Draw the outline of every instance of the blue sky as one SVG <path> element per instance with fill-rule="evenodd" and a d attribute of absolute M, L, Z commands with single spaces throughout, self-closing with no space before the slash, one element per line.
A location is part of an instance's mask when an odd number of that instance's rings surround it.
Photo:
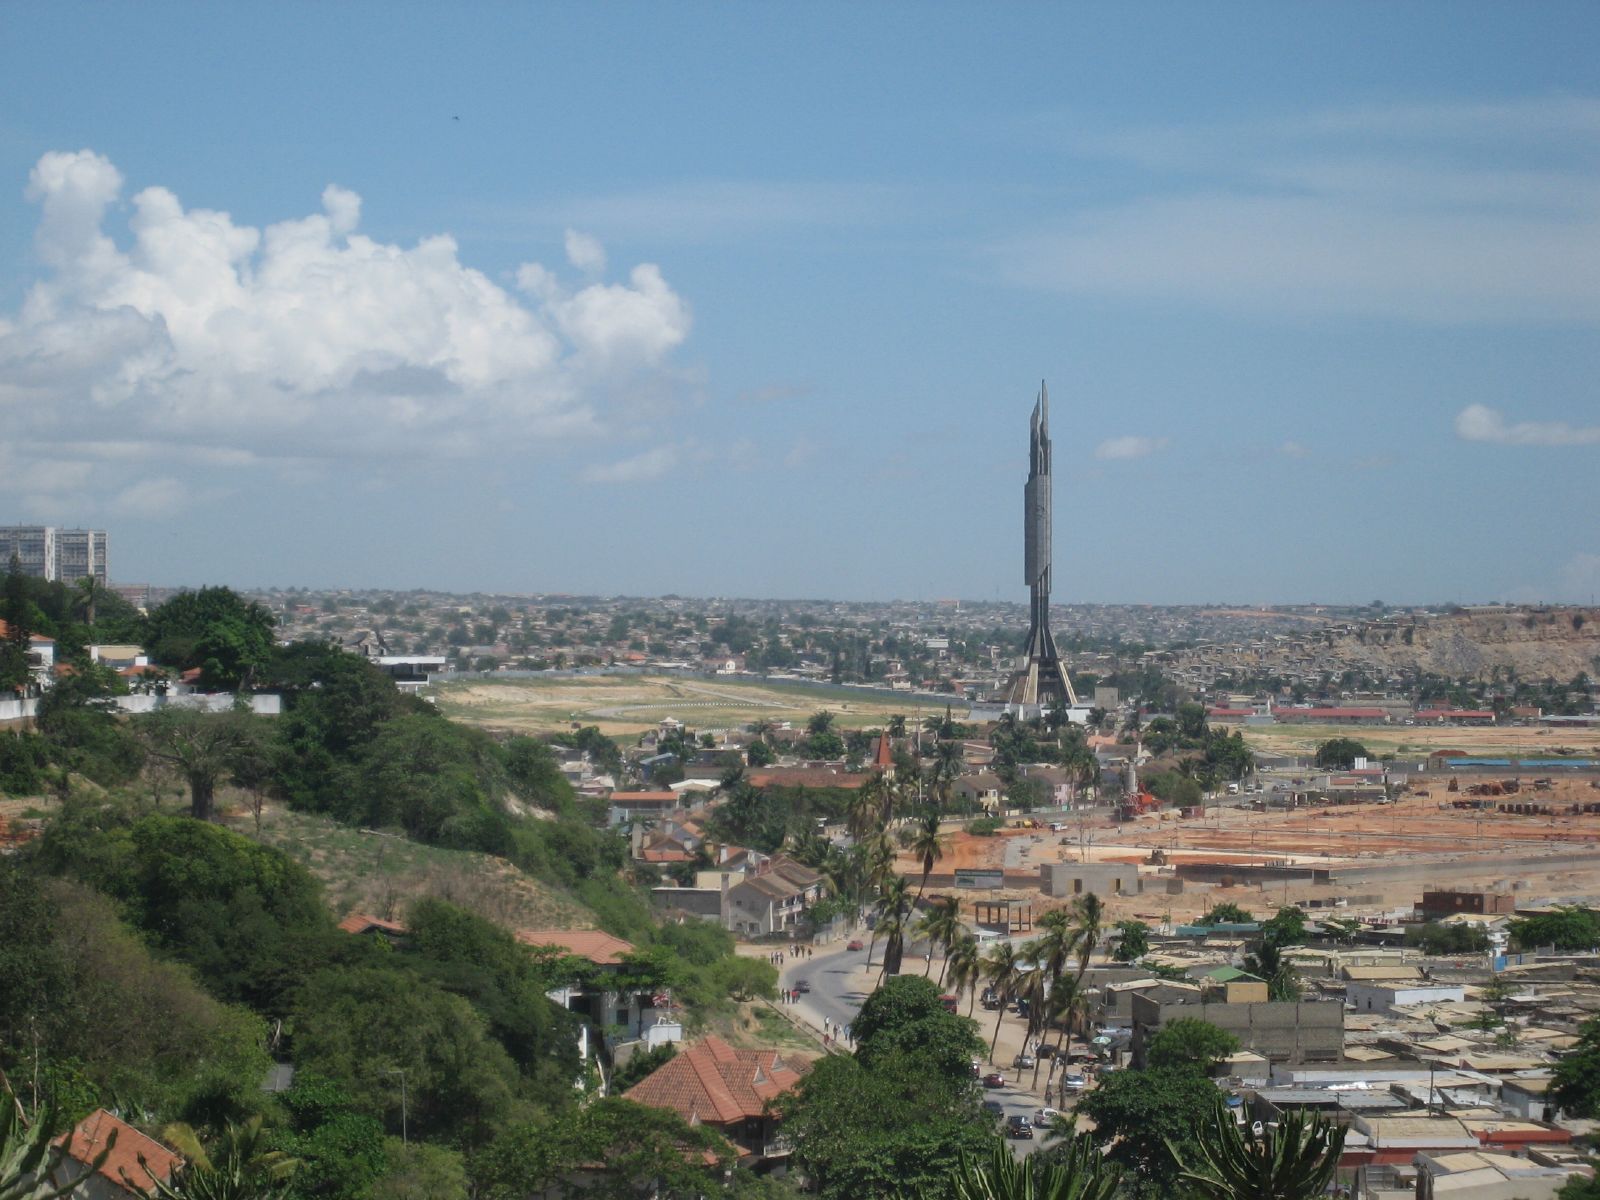
<path fill-rule="evenodd" d="M 1021 598 L 1021 503 L 1028 415 L 1041 376 L 1049 381 L 1056 448 L 1056 599 L 1066 602 L 1591 600 L 1600 582 L 1600 11 L 1593 4 L 1487 5 L 1431 5 L 9 5 L 0 10 L 0 517 L 108 527 L 121 580 L 765 596 Z"/>

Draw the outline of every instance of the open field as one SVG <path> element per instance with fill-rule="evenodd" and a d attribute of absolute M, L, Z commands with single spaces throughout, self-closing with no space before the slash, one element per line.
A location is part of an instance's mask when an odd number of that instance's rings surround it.
<path fill-rule="evenodd" d="M 1551 757 L 1558 747 L 1574 751 L 1581 757 L 1600 756 L 1600 728 L 1557 730 L 1528 726 L 1462 727 L 1409 726 L 1401 724 L 1364 726 L 1297 724 L 1240 727 L 1243 738 L 1256 752 L 1265 754 L 1311 756 L 1322 743 L 1335 738 L 1349 738 L 1359 742 L 1376 755 L 1394 754 L 1400 757 L 1421 757 L 1438 750 L 1459 750 L 1472 755 L 1489 756 L 1513 755 Z"/>
<path fill-rule="evenodd" d="M 799 685 L 741 680 L 715 680 L 662 676 L 597 676 L 543 679 L 467 680 L 446 683 L 438 689 L 439 706 L 448 716 L 464 722 L 525 733 L 555 732 L 589 724 L 612 736 L 638 734 L 670 716 L 698 729 L 740 726 L 758 720 L 799 725 L 821 708 L 835 713 L 838 728 L 880 727 L 895 713 L 915 718 L 945 711 L 942 702 L 873 692 L 812 689 Z M 958 720 L 965 711 L 965 701 L 953 700 Z"/>

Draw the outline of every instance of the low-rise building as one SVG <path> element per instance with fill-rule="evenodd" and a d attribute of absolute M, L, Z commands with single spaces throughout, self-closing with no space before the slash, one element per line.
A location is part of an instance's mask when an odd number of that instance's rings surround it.
<path fill-rule="evenodd" d="M 728 890 L 727 927 L 733 932 L 753 938 L 799 929 L 806 907 L 823 897 L 823 876 L 788 857 L 779 856 L 747 876 Z"/>
<path fill-rule="evenodd" d="M 51 1184 L 58 1188 L 78 1181 L 71 1193 L 75 1200 L 142 1200 L 154 1190 L 156 1182 L 167 1183 L 184 1161 L 179 1154 L 102 1108 L 91 1113 L 54 1143 L 63 1151 L 63 1158 L 51 1176 Z M 103 1152 L 107 1155 L 96 1169 L 94 1162 Z"/>
<path fill-rule="evenodd" d="M 742 1164 L 757 1165 L 788 1157 L 789 1147 L 780 1134 L 780 1117 L 771 1104 L 796 1087 L 809 1066 L 807 1059 L 769 1049 L 734 1048 L 716 1036 L 709 1036 L 682 1049 L 676 1056 L 625 1093 L 626 1100 L 675 1112 L 687 1123 L 716 1129 L 740 1151 Z"/>

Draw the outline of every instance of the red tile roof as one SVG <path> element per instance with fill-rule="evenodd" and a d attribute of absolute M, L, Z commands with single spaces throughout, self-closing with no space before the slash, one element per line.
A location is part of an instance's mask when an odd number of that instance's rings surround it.
<path fill-rule="evenodd" d="M 598 930 L 519 930 L 515 935 L 518 941 L 529 946 L 555 947 L 599 965 L 621 965 L 623 955 L 632 953 L 635 948 L 631 943 Z"/>
<path fill-rule="evenodd" d="M 824 768 L 778 768 L 747 773 L 747 778 L 753 787 L 762 788 L 773 786 L 824 787 L 854 790 L 863 786 L 870 777 L 866 774 L 849 774 Z"/>
<path fill-rule="evenodd" d="M 879 736 L 874 757 L 874 766 L 880 769 L 887 769 L 894 765 L 891 741 L 886 731 Z"/>
<path fill-rule="evenodd" d="M 676 803 L 680 799 L 677 793 L 670 791 L 613 791 L 609 798 L 609 802 L 621 805 L 639 804 L 643 805 Z"/>
<path fill-rule="evenodd" d="M 168 1181 L 184 1160 L 174 1152 L 103 1109 L 97 1109 L 56 1142 L 68 1156 L 85 1165 L 93 1161 L 106 1147 L 107 1140 L 115 1133 L 115 1144 L 97 1173 L 126 1190 L 131 1183 L 140 1193 L 152 1190 L 155 1180 Z M 141 1156 L 147 1165 L 140 1166 Z"/>
<path fill-rule="evenodd" d="M 376 930 L 396 935 L 405 935 L 408 931 L 406 926 L 400 923 L 386 920 L 362 913 L 353 912 L 338 924 L 338 928 L 352 934 L 362 934 Z"/>
<path fill-rule="evenodd" d="M 768 1049 L 735 1049 L 713 1034 L 681 1051 L 672 1059 L 625 1093 L 625 1098 L 646 1105 L 674 1110 L 687 1121 L 723 1126 L 762 1114 L 768 1101 L 796 1087 L 810 1063 L 803 1058 L 784 1058 L 781 1052 Z"/>

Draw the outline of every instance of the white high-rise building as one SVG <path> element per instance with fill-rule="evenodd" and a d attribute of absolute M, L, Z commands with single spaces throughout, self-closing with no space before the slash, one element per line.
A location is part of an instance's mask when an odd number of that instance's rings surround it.
<path fill-rule="evenodd" d="M 48 580 L 71 583 L 91 575 L 103 584 L 108 583 L 108 536 L 103 530 L 41 526 L 0 526 L 0 570 L 5 569 L 13 556 L 18 558 L 23 573 Z"/>

